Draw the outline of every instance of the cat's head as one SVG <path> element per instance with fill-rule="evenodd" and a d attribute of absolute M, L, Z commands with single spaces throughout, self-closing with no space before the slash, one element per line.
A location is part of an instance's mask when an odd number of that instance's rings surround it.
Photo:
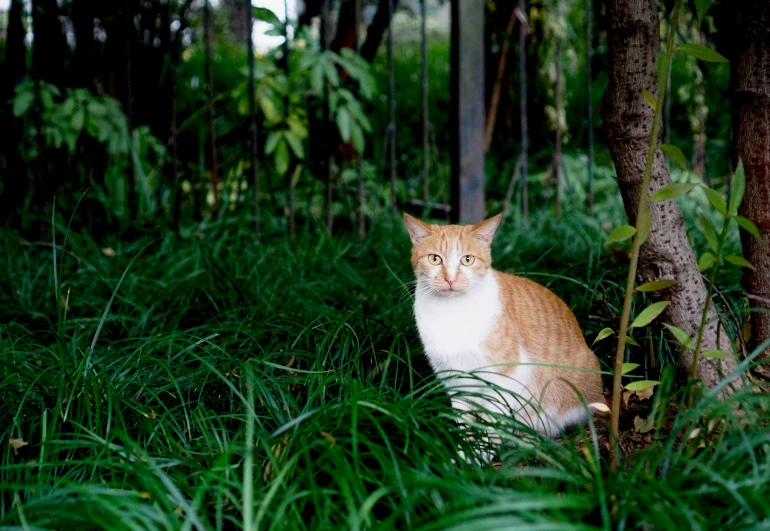
<path fill-rule="evenodd" d="M 479 283 L 488 273 L 491 267 L 491 245 L 494 234 L 502 219 L 500 214 L 475 225 L 450 225 L 444 226 L 428 224 L 404 213 L 404 220 L 413 245 L 411 261 L 418 281 L 418 290 L 424 289 L 437 296 L 452 297 L 464 293 Z"/>

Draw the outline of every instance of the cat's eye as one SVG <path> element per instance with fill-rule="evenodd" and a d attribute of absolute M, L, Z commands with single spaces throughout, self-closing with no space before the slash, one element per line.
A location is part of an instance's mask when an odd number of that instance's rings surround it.
<path fill-rule="evenodd" d="M 438 255 L 434 254 L 429 254 L 428 257 L 429 263 L 433 265 L 437 265 L 441 264 L 442 260 Z"/>
<path fill-rule="evenodd" d="M 462 265 L 467 266 L 468 266 L 472 265 L 475 261 L 475 257 L 471 255 L 466 255 L 462 257 L 461 261 Z"/>

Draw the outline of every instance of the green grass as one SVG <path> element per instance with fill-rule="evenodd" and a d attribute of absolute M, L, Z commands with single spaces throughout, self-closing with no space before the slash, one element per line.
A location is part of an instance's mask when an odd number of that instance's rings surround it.
<path fill-rule="evenodd" d="M 383 221 L 364 242 L 312 233 L 290 241 L 277 234 L 256 242 L 241 219 L 220 225 L 204 225 L 178 235 L 167 233 L 97 243 L 84 234 L 70 233 L 64 251 L 5 232 L 0 237 L 0 491 L 0 525 L 21 529 L 345 529 L 587 529 L 699 529 L 767 527 L 770 514 L 770 438 L 765 394 L 744 392 L 723 403 L 707 393 L 688 412 L 671 407 L 686 390 L 676 390 L 669 370 L 653 400 L 653 442 L 611 470 L 592 428 L 556 442 L 525 432 L 516 436 L 511 419 L 495 418 L 492 425 L 510 444 L 501 449 L 501 470 L 453 462 L 458 445 L 470 451 L 441 385 L 431 374 L 412 323 L 408 237 Z M 542 216 L 528 227 L 511 220 L 502 231 L 494 248 L 497 268 L 523 274 L 551 287 L 572 306 L 589 341 L 618 314 L 625 265 L 603 248 L 600 221 L 574 217 L 561 223 Z M 672 357 L 670 346 L 657 327 L 637 338 L 654 343 L 657 360 L 631 349 L 630 360 L 641 362 L 640 377 L 658 376 L 655 366 Z M 613 351 L 609 340 L 596 345 L 605 369 Z M 701 421 L 701 433 L 683 445 L 680 438 Z M 8 439 L 19 438 L 28 443 L 15 454 Z M 737 290 L 728 278 L 722 287 L 729 299 Z M 56 226 L 57 245 L 61 245 L 66 229 Z M 708 432 L 708 420 L 723 420 Z"/>

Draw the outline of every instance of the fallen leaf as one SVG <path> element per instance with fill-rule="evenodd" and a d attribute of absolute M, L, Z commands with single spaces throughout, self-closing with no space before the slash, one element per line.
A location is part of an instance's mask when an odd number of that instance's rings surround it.
<path fill-rule="evenodd" d="M 330 434 L 326 432 L 320 432 L 320 435 L 329 441 L 330 445 L 329 448 L 333 448 L 336 444 L 336 439 Z"/>
<path fill-rule="evenodd" d="M 632 396 L 636 394 L 636 392 L 632 391 L 623 391 L 622 395 L 622 399 L 623 403 L 626 408 L 628 407 L 628 402 L 631 397 Z"/>
<path fill-rule="evenodd" d="M 688 437 L 688 441 L 689 440 L 696 438 L 700 433 L 701 429 L 699 428 L 694 428 L 690 433 Z"/>
<path fill-rule="evenodd" d="M 588 404 L 588 407 L 593 409 L 598 412 L 605 413 L 611 413 L 611 411 L 609 407 L 605 404 L 600 402 L 594 402 L 596 403 L 592 403 Z"/>
<path fill-rule="evenodd" d="M 13 449 L 14 455 L 17 456 L 18 454 L 18 450 L 23 447 L 28 445 L 27 441 L 26 443 L 22 438 L 10 438 L 9 440 L 9 444 Z"/>
<path fill-rule="evenodd" d="M 103 254 L 108 257 L 114 257 L 116 254 L 115 250 L 109 247 L 105 248 L 103 248 L 102 251 Z"/>
<path fill-rule="evenodd" d="M 636 391 L 636 395 L 638 396 L 640 400 L 644 400 L 649 399 L 653 396 L 655 387 L 650 387 L 640 391 Z"/>
<path fill-rule="evenodd" d="M 276 461 L 280 463 L 286 452 L 289 443 L 288 438 L 283 438 L 281 441 L 271 446 L 271 451 Z M 272 460 L 268 460 L 263 470 L 263 480 L 266 484 L 275 478 L 275 472 L 272 465 Z"/>
<path fill-rule="evenodd" d="M 646 433 L 650 431 L 654 428 L 654 424 L 652 422 L 649 418 L 643 419 L 637 415 L 634 419 L 634 425 L 636 429 L 639 433 Z"/>

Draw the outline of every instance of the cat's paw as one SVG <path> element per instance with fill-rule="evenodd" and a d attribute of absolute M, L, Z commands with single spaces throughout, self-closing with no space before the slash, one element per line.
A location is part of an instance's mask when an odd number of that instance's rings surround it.
<path fill-rule="evenodd" d="M 460 459 L 471 465 L 478 466 L 484 466 L 490 464 L 496 456 L 493 453 L 485 450 L 477 450 L 469 454 L 467 454 L 462 448 L 458 447 L 457 453 Z M 455 459 L 451 459 L 452 465 L 457 465 L 458 463 Z"/>

